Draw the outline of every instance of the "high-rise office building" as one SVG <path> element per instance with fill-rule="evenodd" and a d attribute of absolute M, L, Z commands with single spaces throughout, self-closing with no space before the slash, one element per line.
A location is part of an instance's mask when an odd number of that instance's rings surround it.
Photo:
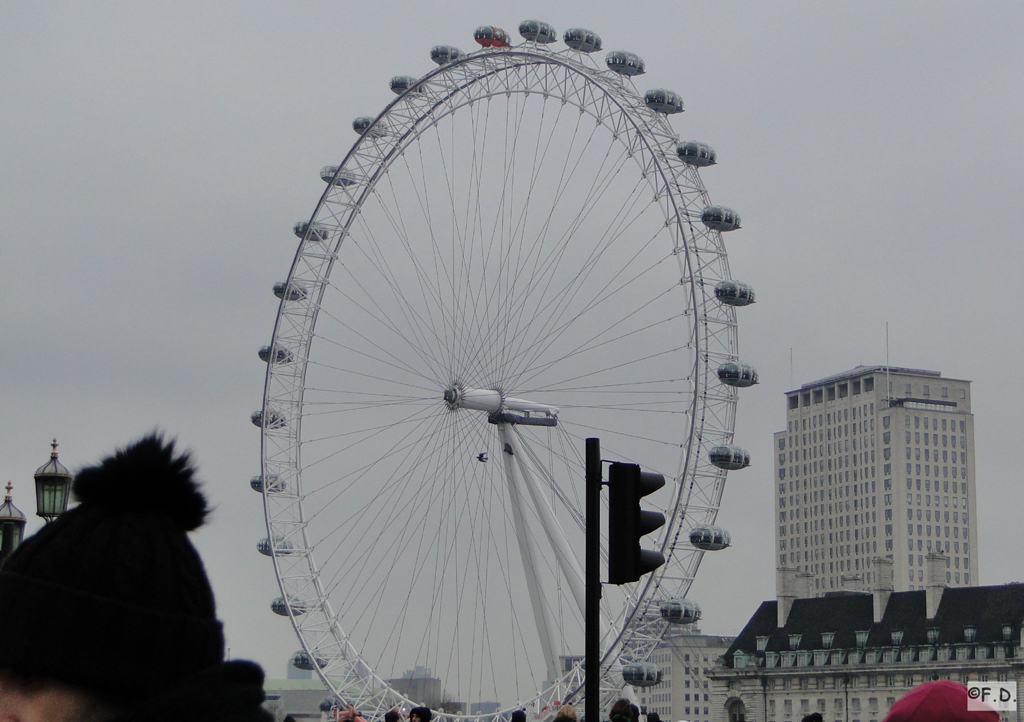
<path fill-rule="evenodd" d="M 859 366 L 852 370 L 812 382 L 786 393 L 786 429 L 775 434 L 777 461 L 775 495 L 777 567 L 800 571 L 798 596 L 820 596 L 830 591 L 849 590 L 871 591 L 879 580 L 872 561 L 876 556 L 892 559 L 895 591 L 922 590 L 926 583 L 926 555 L 939 552 L 948 558 L 945 579 L 947 586 L 978 586 L 974 437 L 969 381 L 943 378 L 941 372 L 884 366 Z"/>

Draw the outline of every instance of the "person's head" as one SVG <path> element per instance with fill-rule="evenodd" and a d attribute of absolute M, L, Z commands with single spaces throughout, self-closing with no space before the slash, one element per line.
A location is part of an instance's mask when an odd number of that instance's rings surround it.
<path fill-rule="evenodd" d="M 991 710 L 968 711 L 968 692 L 964 685 L 948 680 L 943 680 L 925 683 L 913 688 L 893 704 L 883 722 L 999 722 L 1000 716 L 998 712 Z"/>
<path fill-rule="evenodd" d="M 401 718 L 400 714 L 397 710 L 393 708 L 384 714 L 383 718 L 384 722 L 400 722 Z"/>
<path fill-rule="evenodd" d="M 0 617 L 5 621 L 0 653 L 0 705 L 38 702 L 102 719 L 112 711 L 137 705 L 196 673 L 220 665 L 225 654 L 221 623 L 216 619 L 214 599 L 202 562 L 186 535 L 204 522 L 208 506 L 194 479 L 194 469 L 187 454 L 175 454 L 174 443 L 152 434 L 77 475 L 72 491 L 80 503 L 19 545 L 0 569 Z"/>
<path fill-rule="evenodd" d="M 0 672 L 0 720 L 16 720 L 20 722 L 102 722 L 114 716 L 115 711 L 86 690 L 59 682 L 48 680 L 19 678 L 7 672 Z"/>
<path fill-rule="evenodd" d="M 628 699 L 620 698 L 612 706 L 609 713 L 609 717 L 612 722 L 629 722 L 633 719 L 630 708 L 631 704 Z"/>
<path fill-rule="evenodd" d="M 526 714 L 524 710 L 514 710 L 511 716 L 511 722 L 526 722 Z"/>
<path fill-rule="evenodd" d="M 410 711 L 409 716 L 410 722 L 430 722 L 432 715 L 431 710 L 427 707 L 413 707 Z"/>
<path fill-rule="evenodd" d="M 801 722 L 824 722 L 821 713 L 815 712 L 810 714 L 803 717 Z"/>
<path fill-rule="evenodd" d="M 568 704 L 560 706 L 556 719 L 567 720 L 573 722 L 577 722 L 577 715 L 573 706 Z"/>
<path fill-rule="evenodd" d="M 661 722 L 660 715 L 655 712 L 651 712 L 647 714 L 647 722 Z"/>

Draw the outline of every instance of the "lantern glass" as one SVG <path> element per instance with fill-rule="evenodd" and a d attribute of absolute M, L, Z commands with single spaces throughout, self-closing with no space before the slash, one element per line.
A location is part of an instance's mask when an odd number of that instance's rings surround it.
<path fill-rule="evenodd" d="M 48 476 L 44 477 L 36 477 L 35 481 L 36 485 L 37 515 L 43 518 L 48 522 L 57 517 L 67 509 L 71 482 L 71 478 L 66 476 Z"/>
<path fill-rule="evenodd" d="M 12 553 L 20 544 L 23 537 L 25 522 L 24 520 L 7 520 L 0 524 L 0 560 L 4 559 Z"/>

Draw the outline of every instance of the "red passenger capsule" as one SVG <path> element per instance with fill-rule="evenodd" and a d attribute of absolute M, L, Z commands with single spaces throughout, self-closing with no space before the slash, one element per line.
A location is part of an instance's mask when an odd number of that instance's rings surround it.
<path fill-rule="evenodd" d="M 507 47 L 509 44 L 509 39 L 507 33 L 503 30 L 499 28 L 491 26 L 480 26 L 474 32 L 474 40 L 483 47 Z"/>

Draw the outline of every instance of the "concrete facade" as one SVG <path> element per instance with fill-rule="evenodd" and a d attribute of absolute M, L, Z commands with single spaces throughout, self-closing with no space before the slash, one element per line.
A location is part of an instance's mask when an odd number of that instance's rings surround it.
<path fill-rule="evenodd" d="M 710 676 L 717 659 L 726 653 L 736 638 L 732 637 L 702 634 L 699 629 L 685 627 L 666 636 L 652 654 L 649 661 L 658 666 L 662 674 L 662 681 L 653 687 L 636 689 L 640 705 L 647 713 L 656 712 L 664 721 L 687 720 L 693 722 L 710 722 L 712 710 Z"/>
<path fill-rule="evenodd" d="M 791 589 L 777 588 L 778 596 L 818 596 L 838 590 L 873 591 L 879 577 L 871 561 L 878 556 L 892 560 L 895 591 L 925 589 L 925 556 L 936 551 L 949 559 L 944 575 L 947 586 L 978 585 L 974 434 L 969 381 L 943 378 L 940 372 L 884 366 L 861 367 L 812 382 L 786 393 L 786 429 L 774 435 L 777 460 L 775 475 L 775 541 L 777 567 L 795 569 L 804 574 Z"/>

